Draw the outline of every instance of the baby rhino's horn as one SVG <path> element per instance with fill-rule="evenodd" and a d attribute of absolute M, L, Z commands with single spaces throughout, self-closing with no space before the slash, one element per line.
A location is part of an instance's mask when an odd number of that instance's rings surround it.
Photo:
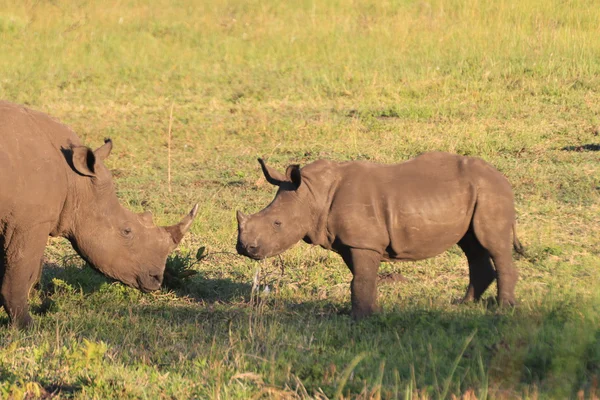
<path fill-rule="evenodd" d="M 241 212 L 242 211 L 237 211 L 236 215 L 238 224 L 241 225 L 244 223 L 247 218 L 248 217 Z"/>

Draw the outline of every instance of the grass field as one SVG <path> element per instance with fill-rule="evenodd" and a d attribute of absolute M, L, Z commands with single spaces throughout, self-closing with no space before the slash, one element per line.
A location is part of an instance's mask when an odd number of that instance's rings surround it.
<path fill-rule="evenodd" d="M 0 398 L 349 398 L 598 398 L 600 373 L 600 9 L 593 0 L 310 1 L 206 0 L 26 1 L 0 0 L 0 97 L 47 112 L 71 126 L 90 147 L 100 146 L 104 137 L 112 137 L 115 147 L 106 165 L 113 170 L 120 200 L 134 211 L 151 210 L 160 224 L 174 223 L 198 201 L 199 217 L 168 266 L 194 269 L 199 273 L 158 293 L 144 294 L 108 280 L 86 267 L 64 239 L 49 239 L 46 270 L 31 300 L 36 327 L 23 333 L 7 327 L 7 315 L 0 310 Z M 513 184 L 517 200 L 518 232 L 529 256 L 515 260 L 521 277 L 516 290 L 520 303 L 515 309 L 498 309 L 488 303 L 454 306 L 467 284 L 466 259 L 457 247 L 435 258 L 417 263 L 382 264 L 381 273 L 402 273 L 406 282 L 382 282 L 379 291 L 384 313 L 357 324 L 348 318 L 350 273 L 337 255 L 302 243 L 277 258 L 258 263 L 235 255 L 236 209 L 253 214 L 271 201 L 275 190 L 263 180 L 256 158 L 262 155 L 281 170 L 291 163 L 304 164 L 320 158 L 400 162 L 430 149 L 482 157 L 503 172 Z M 172 105 L 172 192 L 167 179 L 167 133 Z M 203 257 L 196 261 L 196 251 L 205 246 Z"/>

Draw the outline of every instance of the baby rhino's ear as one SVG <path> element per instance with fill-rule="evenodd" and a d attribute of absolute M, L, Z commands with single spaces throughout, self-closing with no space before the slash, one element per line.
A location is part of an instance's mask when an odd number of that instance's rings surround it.
<path fill-rule="evenodd" d="M 104 144 L 93 152 L 98 160 L 102 161 L 107 158 L 110 154 L 113 146 L 112 141 L 110 138 L 106 138 Z"/>
<path fill-rule="evenodd" d="M 291 181 L 295 188 L 296 189 L 298 189 L 301 184 L 301 175 L 300 166 L 298 165 L 291 165 L 287 168 L 286 172 L 287 180 Z"/>

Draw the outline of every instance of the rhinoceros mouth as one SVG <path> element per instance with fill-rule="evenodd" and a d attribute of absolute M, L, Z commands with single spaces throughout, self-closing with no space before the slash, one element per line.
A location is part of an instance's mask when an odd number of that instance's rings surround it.
<path fill-rule="evenodd" d="M 242 245 L 239 241 L 236 246 L 236 249 L 238 253 L 239 254 L 257 261 L 265 258 L 267 257 L 258 254 L 254 251 L 258 248 L 254 247 L 248 248 L 249 247 Z"/>
<path fill-rule="evenodd" d="M 248 252 L 238 252 L 238 254 L 239 254 L 246 257 L 256 261 L 259 261 L 264 259 L 267 257 L 256 255 L 257 254 L 252 254 Z"/>
<path fill-rule="evenodd" d="M 139 290 L 145 293 L 147 293 L 161 289 L 162 282 L 162 278 L 153 275 L 149 275 L 146 277 L 142 277 L 140 276 L 136 277 L 136 285 Z"/>

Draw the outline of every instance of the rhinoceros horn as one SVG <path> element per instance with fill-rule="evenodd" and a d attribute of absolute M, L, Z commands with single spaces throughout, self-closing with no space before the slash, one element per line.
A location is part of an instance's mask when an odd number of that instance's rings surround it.
<path fill-rule="evenodd" d="M 243 224 L 247 218 L 247 216 L 240 211 L 237 211 L 236 214 L 237 221 L 239 226 L 243 225 Z"/>
<path fill-rule="evenodd" d="M 197 213 L 198 209 L 198 203 L 192 209 L 178 224 L 172 226 L 164 227 L 170 235 L 175 245 L 179 244 L 185 234 L 189 229 Z"/>
<path fill-rule="evenodd" d="M 267 182 L 271 184 L 276 186 L 280 186 L 284 182 L 288 180 L 285 175 L 282 174 L 273 168 L 267 166 L 263 159 L 259 158 L 258 161 L 260 164 L 264 175 Z"/>

